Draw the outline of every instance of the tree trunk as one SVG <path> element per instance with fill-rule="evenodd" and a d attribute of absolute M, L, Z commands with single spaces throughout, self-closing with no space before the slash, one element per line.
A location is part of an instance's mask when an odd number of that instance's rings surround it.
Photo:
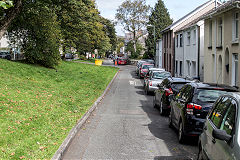
<path fill-rule="evenodd" d="M 136 45 L 137 41 L 136 36 L 136 32 L 134 30 L 133 34 L 133 38 L 134 48 L 135 54 L 136 52 Z"/>
<path fill-rule="evenodd" d="M 1 21 L 0 22 L 0 40 L 3 37 L 11 23 L 14 19 L 19 13 L 22 7 L 22 0 L 16 0 L 13 8 L 9 8 L 7 12 L 7 14 L 3 20 Z"/>

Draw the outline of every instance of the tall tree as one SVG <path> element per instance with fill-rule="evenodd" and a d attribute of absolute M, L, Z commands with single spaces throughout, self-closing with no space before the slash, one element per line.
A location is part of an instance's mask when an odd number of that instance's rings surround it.
<path fill-rule="evenodd" d="M 149 34 L 148 37 L 145 42 L 146 43 L 146 47 L 147 49 L 144 55 L 145 58 L 153 58 L 155 55 L 155 44 L 156 46 L 154 39 L 154 28 L 153 26 L 155 26 L 155 40 L 157 40 L 161 38 L 162 37 L 161 32 L 164 29 L 168 26 L 173 22 L 171 18 L 167 8 L 162 0 L 158 0 L 158 1 L 155 5 L 154 9 L 152 11 L 151 15 L 149 16 L 149 20 L 148 24 L 151 25 L 151 26 L 147 27 L 148 33 Z"/>
<path fill-rule="evenodd" d="M 142 35 L 138 33 L 145 28 L 149 17 L 148 18 L 148 14 L 150 10 L 150 6 L 148 5 L 146 5 L 146 1 L 144 0 L 126 0 L 121 4 L 117 10 L 116 17 L 116 18 L 120 24 L 121 23 L 126 31 L 132 33 L 133 35 L 133 37 L 134 49 L 136 53 L 136 45 L 138 40 Z"/>

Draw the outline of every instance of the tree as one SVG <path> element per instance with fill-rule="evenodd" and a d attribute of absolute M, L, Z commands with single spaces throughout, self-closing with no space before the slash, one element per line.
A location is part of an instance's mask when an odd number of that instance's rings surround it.
<path fill-rule="evenodd" d="M 145 28 L 148 20 L 148 14 L 150 10 L 150 6 L 148 5 L 146 5 L 146 1 L 144 0 L 136 0 L 130 1 L 132 0 L 127 0 L 121 4 L 117 10 L 116 17 L 116 18 L 120 24 L 121 23 L 126 31 L 131 33 L 133 34 L 133 38 L 134 50 L 136 53 L 136 45 L 138 40 L 142 35 L 138 33 Z"/>
<path fill-rule="evenodd" d="M 6 0 L 8 1 L 0 1 L 0 39 L 1 39 L 10 25 L 11 23 L 16 17 L 20 12 L 22 8 L 22 0 L 16 0 L 12 1 Z"/>
<path fill-rule="evenodd" d="M 8 35 L 11 43 L 16 44 L 21 48 L 23 52 L 27 62 L 39 64 L 44 66 L 53 68 L 59 63 L 60 59 L 59 48 L 60 44 L 61 34 L 59 24 L 57 21 L 57 16 L 55 12 L 57 8 L 51 0 L 39 1 L 26 0 L 21 11 L 18 15 L 12 22 L 8 29 Z"/>
<path fill-rule="evenodd" d="M 131 54 L 131 58 L 137 58 L 143 50 L 143 46 L 139 43 L 137 42 L 136 46 L 136 50 L 135 52 L 133 41 L 129 41 L 127 44 L 125 51 L 128 52 L 132 53 Z"/>
<path fill-rule="evenodd" d="M 171 24 L 172 24 L 173 21 L 172 20 L 170 17 L 168 10 L 165 6 L 164 2 L 162 0 L 158 0 L 150 16 L 149 15 L 149 20 L 148 24 L 152 26 L 148 27 L 147 28 L 149 34 L 147 40 L 145 41 L 147 50 L 146 51 L 144 57 L 147 58 L 153 58 L 155 53 L 155 45 L 156 45 L 154 41 L 154 27 L 151 27 L 154 26 L 155 26 L 155 40 L 160 39 L 162 35 L 161 36 L 161 31 Z"/>

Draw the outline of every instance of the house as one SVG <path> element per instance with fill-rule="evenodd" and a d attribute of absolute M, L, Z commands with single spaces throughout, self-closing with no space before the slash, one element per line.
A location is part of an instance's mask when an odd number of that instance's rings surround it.
<path fill-rule="evenodd" d="M 175 73 L 175 37 L 175 32 L 177 31 L 188 24 L 197 19 L 214 8 L 214 7 L 221 2 L 219 2 L 215 0 L 210 0 L 195 9 L 194 10 L 175 22 L 171 25 L 166 28 L 162 31 L 162 41 L 163 45 L 162 52 L 163 64 L 163 68 L 172 73 L 173 76 Z M 184 49 L 180 47 L 183 47 L 184 39 L 183 34 L 180 34 L 179 32 L 178 38 L 177 38 L 179 42 L 179 48 L 182 49 Z M 183 72 L 183 61 L 179 61 L 177 66 L 178 68 L 176 69 L 182 72 Z M 197 29 L 196 32 L 197 34 Z"/>
<path fill-rule="evenodd" d="M 240 14 L 240 0 L 233 0 L 226 2 L 219 7 L 215 10 L 207 15 L 204 19 L 205 21 L 204 26 L 204 53 L 205 51 L 204 58 L 204 82 L 212 82 L 221 84 L 225 84 L 235 86 L 240 86 L 240 80 L 239 82 L 240 75 L 239 73 L 240 69 L 239 60 L 240 48 L 239 44 L 240 32 L 239 20 Z"/>

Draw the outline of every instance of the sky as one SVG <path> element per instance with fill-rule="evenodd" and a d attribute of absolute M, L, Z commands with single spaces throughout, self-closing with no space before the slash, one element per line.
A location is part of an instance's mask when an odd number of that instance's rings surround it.
<path fill-rule="evenodd" d="M 175 21 L 179 19 L 199 6 L 204 3 L 208 1 L 209 0 L 163 0 L 170 14 L 170 17 Z M 96 0 L 97 7 L 100 12 L 101 15 L 105 18 L 116 21 L 115 18 L 116 11 L 117 9 L 125 0 Z M 119 23 L 116 27 L 117 36 L 118 35 L 124 36 L 124 31 Z M 146 3 L 152 7 L 154 7 L 158 0 L 146 0 Z"/>

